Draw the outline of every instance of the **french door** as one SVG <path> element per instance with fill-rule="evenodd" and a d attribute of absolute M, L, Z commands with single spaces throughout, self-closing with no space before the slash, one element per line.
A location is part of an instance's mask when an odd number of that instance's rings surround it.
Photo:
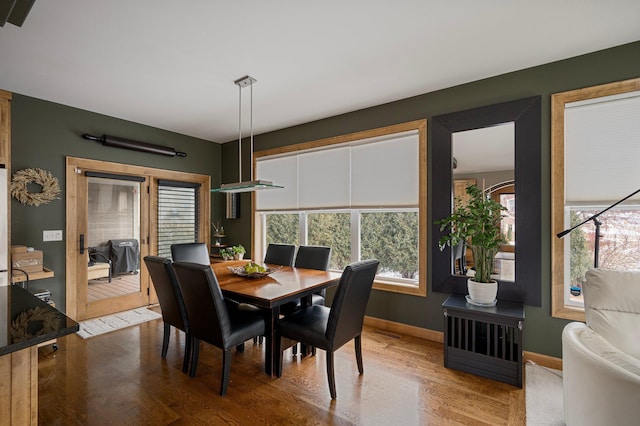
<path fill-rule="evenodd" d="M 210 176 L 205 175 L 70 157 L 66 158 L 66 313 L 77 321 L 157 303 L 157 297 L 143 261 L 145 255 L 170 256 L 170 243 L 202 241 L 208 244 L 211 218 Z"/>
<path fill-rule="evenodd" d="M 140 176 L 134 166 L 72 158 L 67 158 L 67 311 L 77 320 L 82 320 L 150 304 L 149 278 L 146 269 L 142 267 L 142 258 L 148 254 L 149 216 L 149 177 Z"/>

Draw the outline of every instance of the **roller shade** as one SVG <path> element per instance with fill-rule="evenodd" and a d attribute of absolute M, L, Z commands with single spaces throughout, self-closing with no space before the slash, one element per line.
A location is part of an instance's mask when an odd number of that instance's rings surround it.
<path fill-rule="evenodd" d="M 256 209 L 260 211 L 277 210 L 294 210 L 332 208 L 360 208 L 390 206 L 399 207 L 417 207 L 419 198 L 419 131 L 410 131 L 331 146 L 321 149 L 301 151 L 285 156 L 264 157 L 256 160 L 256 174 L 258 179 L 272 180 L 284 186 L 283 190 L 256 193 Z"/>
<path fill-rule="evenodd" d="M 640 188 L 640 91 L 566 104 L 565 111 L 565 203 L 576 204 L 588 202 L 603 202 L 610 203 L 618 200 Z M 635 201 L 640 200 L 640 196 L 635 196 Z"/>

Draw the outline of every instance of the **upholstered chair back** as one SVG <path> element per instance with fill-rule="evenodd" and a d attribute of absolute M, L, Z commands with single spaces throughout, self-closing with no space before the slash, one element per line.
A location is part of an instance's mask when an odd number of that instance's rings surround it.
<path fill-rule="evenodd" d="M 589 327 L 615 347 L 639 360 L 640 360 L 640 271 L 622 271 L 599 269 L 592 269 L 586 273 L 586 282 L 583 289 L 584 295 L 586 322 Z"/>

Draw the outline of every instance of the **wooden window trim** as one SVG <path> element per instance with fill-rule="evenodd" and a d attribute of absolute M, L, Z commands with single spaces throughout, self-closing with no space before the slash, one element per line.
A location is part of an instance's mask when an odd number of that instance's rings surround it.
<path fill-rule="evenodd" d="M 564 142 L 565 138 L 564 123 L 565 104 L 573 102 L 620 94 L 640 90 L 640 78 L 633 79 L 553 94 L 551 98 L 551 215 L 551 282 L 552 316 L 575 321 L 585 321 L 584 308 L 574 307 L 565 305 L 564 300 L 564 240 L 557 238 L 556 234 L 564 229 L 565 190 L 564 185 L 565 172 L 564 165 Z"/>
<path fill-rule="evenodd" d="M 427 146 L 426 142 L 427 126 L 427 119 L 413 121 L 354 133 L 353 133 L 292 145 L 261 151 L 254 153 L 253 169 L 255 177 L 256 169 L 256 160 L 262 157 L 279 154 L 288 154 L 298 151 L 344 143 L 413 130 L 417 130 L 419 137 L 419 198 L 418 202 L 419 212 L 419 274 L 418 287 L 387 284 L 379 281 L 375 282 L 373 288 L 379 290 L 425 297 L 427 296 L 427 242 L 428 238 L 427 215 Z M 254 251 L 259 242 L 258 233 L 262 232 L 255 208 L 255 192 L 252 196 L 252 234 Z"/>

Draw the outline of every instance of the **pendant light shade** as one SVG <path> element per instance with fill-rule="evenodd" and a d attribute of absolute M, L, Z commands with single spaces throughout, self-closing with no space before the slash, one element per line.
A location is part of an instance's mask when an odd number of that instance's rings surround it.
<path fill-rule="evenodd" d="M 220 188 L 212 189 L 211 192 L 232 193 L 252 192 L 258 190 L 282 188 L 282 186 L 274 185 L 271 181 L 261 180 L 253 180 L 253 168 L 251 167 L 253 162 L 253 122 L 252 118 L 253 112 L 252 89 L 253 85 L 257 80 L 249 76 L 245 76 L 234 81 L 239 89 L 239 126 L 238 153 L 239 182 L 222 184 Z M 249 181 L 242 181 L 242 89 L 246 87 L 250 87 L 250 157 L 251 177 Z"/>

